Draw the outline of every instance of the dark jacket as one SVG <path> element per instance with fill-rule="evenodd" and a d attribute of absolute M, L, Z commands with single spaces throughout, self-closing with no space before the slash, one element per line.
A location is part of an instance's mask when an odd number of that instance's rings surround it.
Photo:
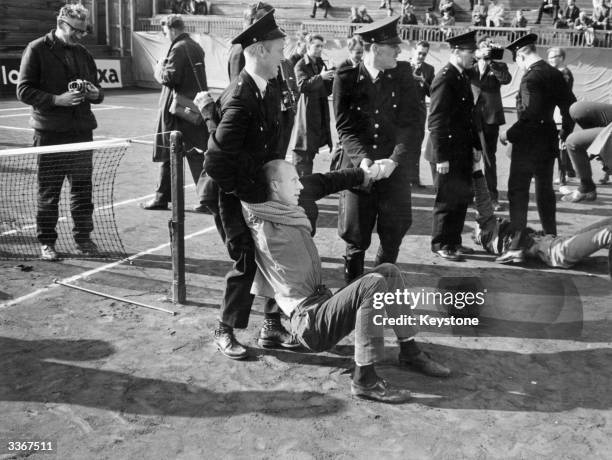
<path fill-rule="evenodd" d="M 561 72 L 541 59 L 530 66 L 525 72 L 522 78 L 517 96 L 517 120 L 507 131 L 508 140 L 513 144 L 512 155 L 532 154 L 528 152 L 535 152 L 539 155 L 556 155 L 558 151 L 557 129 L 553 117 L 555 106 L 559 107 L 562 118 L 562 128 L 558 135 L 564 141 L 573 129 L 574 123 L 569 114 L 569 107 L 576 99 L 565 81 Z"/>
<path fill-rule="evenodd" d="M 573 25 L 573 24 L 579 16 L 580 12 L 580 8 L 574 5 L 571 9 L 568 5 L 563 12 L 563 17 L 568 20 L 568 24 Z"/>
<path fill-rule="evenodd" d="M 350 68 L 356 67 L 356 66 L 353 62 L 350 57 L 342 61 L 337 65 L 337 69 L 339 70 L 347 67 Z"/>
<path fill-rule="evenodd" d="M 332 87 L 332 80 L 325 81 L 320 75 L 321 70 L 326 67 L 322 59 L 318 57 L 314 62 L 310 56 L 306 55 L 294 67 L 297 83 L 300 93 L 300 98 L 298 104 L 295 124 L 296 124 L 295 150 L 317 152 L 320 147 L 326 145 L 332 146 L 328 97 L 331 93 Z"/>
<path fill-rule="evenodd" d="M 363 62 L 354 68 L 344 68 L 338 72 L 333 85 L 333 101 L 336 120 L 336 127 L 345 152 L 350 158 L 354 166 L 358 166 L 364 157 L 373 161 L 389 157 L 400 165 L 407 164 L 409 160 L 408 155 L 413 146 L 419 126 L 419 113 L 423 110 L 419 100 L 411 66 L 408 62 L 399 61 L 396 68 L 387 70 L 378 75 L 378 83 L 373 82 Z"/>
<path fill-rule="evenodd" d="M 221 120 L 215 132 L 210 136 L 204 164 L 206 172 L 216 182 L 223 192 L 232 194 L 245 202 L 262 202 L 266 200 L 267 186 L 261 174 L 263 165 L 268 161 L 285 157 L 278 150 L 278 142 L 280 131 L 279 115 L 280 109 L 280 95 L 276 80 L 270 80 L 263 101 L 254 81 L 244 69 L 221 95 L 219 101 Z"/>
<path fill-rule="evenodd" d="M 425 81 L 416 81 L 417 89 L 420 99 L 424 103 L 425 101 L 425 96 L 430 96 L 430 91 L 431 85 L 435 76 L 435 70 L 433 66 L 424 62 L 418 67 L 415 67 L 414 74 L 418 76 L 422 76 Z"/>
<path fill-rule="evenodd" d="M 470 78 L 472 89 L 474 95 L 476 106 L 476 113 L 482 123 L 492 125 L 501 125 L 505 124 L 505 119 L 500 89 L 502 85 L 510 83 L 511 77 L 506 64 L 502 62 L 491 61 L 484 69 L 482 76 L 476 63 L 473 68 L 466 71 Z"/>
<path fill-rule="evenodd" d="M 97 127 L 97 122 L 91 110 L 90 103 L 101 103 L 104 97 L 99 85 L 96 64 L 90 53 L 81 45 L 77 45 L 67 48 L 60 40 L 56 38 L 53 30 L 46 35 L 35 40 L 28 44 L 22 56 L 17 87 L 17 98 L 22 102 L 32 106 L 31 117 L 28 125 L 37 130 L 45 130 L 58 132 L 75 131 L 91 131 Z M 68 83 L 76 79 L 81 79 L 89 81 L 100 89 L 100 98 L 95 101 L 86 101 L 74 107 L 55 106 L 53 102 L 53 96 L 60 95 L 68 91 Z M 69 66 L 66 55 L 72 50 L 75 63 L 74 67 Z"/>
<path fill-rule="evenodd" d="M 444 66 L 436 75 L 431 87 L 431 93 L 428 125 L 432 147 L 431 158 L 427 158 L 429 162 L 438 163 L 449 161 L 469 161 L 469 168 L 471 172 L 472 147 L 480 149 L 480 145 L 473 121 L 473 97 L 468 76 L 460 74 L 456 67 L 449 63 Z"/>
<path fill-rule="evenodd" d="M 172 115 L 169 111 L 173 98 L 173 90 L 193 100 L 197 92 L 208 89 L 204 61 L 204 52 L 200 45 L 191 39 L 189 35 L 185 33 L 178 36 L 172 43 L 165 59 L 160 77 L 162 85 L 162 89 L 158 105 L 159 111 L 157 123 L 157 134 L 153 157 L 153 161 L 167 161 L 169 157 L 169 148 L 170 144 L 168 131 L 175 130 L 181 131 L 183 135 L 183 141 L 187 149 L 195 147 L 205 151 L 208 133 L 204 124 L 196 125 Z"/>

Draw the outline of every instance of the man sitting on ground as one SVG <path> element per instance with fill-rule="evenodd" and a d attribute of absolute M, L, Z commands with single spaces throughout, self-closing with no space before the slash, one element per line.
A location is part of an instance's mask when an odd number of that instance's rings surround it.
<path fill-rule="evenodd" d="M 358 397 L 390 403 L 406 402 L 410 397 L 409 391 L 393 389 L 375 373 L 374 364 L 384 357 L 383 327 L 375 324 L 374 317 L 383 305 L 375 302 L 382 295 L 404 290 L 406 286 L 400 271 L 394 264 L 382 264 L 334 294 L 323 285 L 321 261 L 311 233 L 311 225 L 306 213 L 300 205 L 306 200 L 312 202 L 335 190 L 330 186 L 339 175 L 353 175 L 353 186 L 362 181 L 367 185 L 369 177 L 386 178 L 392 171 L 390 159 L 379 161 L 363 171 L 359 168 L 300 177 L 292 164 L 283 160 L 272 160 L 263 167 L 269 189 L 268 202 L 255 204 L 243 202 L 243 214 L 255 242 L 258 271 L 251 291 L 257 295 L 274 297 L 282 310 L 290 319 L 291 331 L 306 348 L 318 352 L 330 349 L 355 329 L 355 370 L 351 387 L 352 394 Z M 399 362 L 425 374 L 443 378 L 450 374 L 450 370 L 434 361 L 424 352 L 420 350 L 414 339 L 415 332 L 412 326 L 395 326 L 394 330 L 400 343 Z M 409 308 L 391 302 L 383 304 L 388 318 L 399 318 L 401 314 L 410 312 Z"/>
<path fill-rule="evenodd" d="M 539 259 L 551 268 L 569 268 L 601 249 L 608 249 L 608 264 L 610 276 L 612 277 L 612 219 L 607 219 L 582 230 L 573 235 L 563 237 L 552 235 L 548 235 L 529 229 L 524 234 L 521 244 L 522 249 L 517 251 L 513 259 L 504 259 L 504 263 L 522 263 L 526 258 Z M 507 251 L 513 235 L 509 221 L 495 216 L 487 185 L 481 168 L 475 167 L 473 183 L 478 226 L 475 231 L 474 240 L 488 252 L 495 255 L 500 255 Z"/>

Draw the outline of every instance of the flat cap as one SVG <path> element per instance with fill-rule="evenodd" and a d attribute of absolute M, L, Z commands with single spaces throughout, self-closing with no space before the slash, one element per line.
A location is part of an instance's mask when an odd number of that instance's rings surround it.
<path fill-rule="evenodd" d="M 402 41 L 398 34 L 397 27 L 400 18 L 399 16 L 395 16 L 371 23 L 358 29 L 353 34 L 358 35 L 363 39 L 364 43 L 374 43 L 392 45 L 401 44 Z"/>
<path fill-rule="evenodd" d="M 275 21 L 273 9 L 257 20 L 232 40 L 231 44 L 240 44 L 244 48 L 258 42 L 286 37 L 285 32 L 279 28 Z"/>
<path fill-rule="evenodd" d="M 452 49 L 469 49 L 473 50 L 476 49 L 476 31 L 472 31 L 451 37 L 446 40 L 449 44 Z"/>

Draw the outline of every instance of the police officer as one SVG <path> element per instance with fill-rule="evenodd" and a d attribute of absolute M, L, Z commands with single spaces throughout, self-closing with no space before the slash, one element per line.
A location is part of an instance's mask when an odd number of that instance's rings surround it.
<path fill-rule="evenodd" d="M 374 265 L 396 261 L 402 239 L 412 223 L 409 160 L 409 151 L 418 136 L 418 113 L 421 108 L 411 67 L 408 62 L 398 62 L 400 38 L 397 33 L 398 16 L 379 21 L 360 28 L 354 33 L 364 39 L 364 59 L 357 67 L 346 67 L 338 72 L 333 84 L 333 95 L 336 126 L 344 151 L 339 166 L 363 166 L 382 169 L 387 177 L 377 182 L 368 190 L 351 190 L 342 192 L 339 204 L 338 231 L 347 244 L 345 262 L 345 278 L 348 282 L 363 274 L 364 254 L 370 244 L 372 231 L 376 223 L 380 244 Z"/>
<path fill-rule="evenodd" d="M 576 100 L 565 81 L 561 72 L 550 65 L 537 54 L 535 44 L 537 40 L 537 34 L 527 34 L 508 46 L 517 64 L 524 72 L 517 96 L 517 120 L 507 131 L 500 133 L 500 140 L 504 145 L 508 142 L 512 143 L 512 154 L 508 184 L 508 191 L 510 218 L 514 236 L 509 249 L 496 260 L 501 263 L 515 263 L 523 260 L 521 247 L 526 230 L 529 199 L 529 191 L 531 180 L 535 176 L 536 203 L 544 233 L 556 235 L 556 200 L 553 187 L 553 176 L 554 162 L 559 153 L 559 140 L 564 141 L 573 129 L 574 125 L 569 113 L 569 107 Z M 562 129 L 558 132 L 553 116 L 555 106 L 559 107 L 562 118 Z"/>
<path fill-rule="evenodd" d="M 432 147 L 433 162 L 436 169 L 436 195 L 433 212 L 433 222 L 431 248 L 433 253 L 445 259 L 455 261 L 463 260 L 463 254 L 474 251 L 461 246 L 461 235 L 468 205 L 472 197 L 471 176 L 474 155 L 478 156 L 480 147 L 473 119 L 473 98 L 469 77 L 465 71 L 471 68 L 474 62 L 475 40 L 475 30 L 447 39 L 452 51 L 448 62 L 436 75 L 431 86 L 430 108 L 428 125 Z"/>
<path fill-rule="evenodd" d="M 214 215 L 216 226 L 234 263 L 233 269 L 226 275 L 226 286 L 220 310 L 219 323 L 214 332 L 214 341 L 218 349 L 226 356 L 233 359 L 244 359 L 248 352 L 235 338 L 233 328 L 247 328 L 253 300 L 250 290 L 256 271 L 253 240 L 242 215 L 241 200 L 248 202 L 264 202 L 267 198 L 267 187 L 262 175 L 262 167 L 268 161 L 285 157 L 278 150 L 280 126 L 278 115 L 280 104 L 280 92 L 275 79 L 283 52 L 285 33 L 277 27 L 271 10 L 234 39 L 233 43 L 241 44 L 245 55 L 245 67 L 219 98 L 221 119 L 215 131 L 211 134 L 205 159 L 205 170 L 220 189 L 216 202 L 209 205 Z M 265 313 L 264 327 L 260 333 L 260 343 L 271 346 L 293 347 L 297 345 L 281 324 L 279 314 L 272 311 L 272 303 L 268 302 Z"/>

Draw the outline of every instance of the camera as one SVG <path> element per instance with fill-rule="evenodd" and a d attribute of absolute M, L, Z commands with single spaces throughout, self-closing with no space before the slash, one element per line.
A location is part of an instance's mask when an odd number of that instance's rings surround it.
<path fill-rule="evenodd" d="M 87 86 L 88 82 L 85 80 L 80 79 L 76 79 L 68 83 L 68 90 L 71 92 L 85 93 L 87 90 Z"/>
<path fill-rule="evenodd" d="M 490 59 L 495 60 L 499 60 L 503 59 L 504 49 L 504 48 L 493 46 L 490 50 Z"/>

